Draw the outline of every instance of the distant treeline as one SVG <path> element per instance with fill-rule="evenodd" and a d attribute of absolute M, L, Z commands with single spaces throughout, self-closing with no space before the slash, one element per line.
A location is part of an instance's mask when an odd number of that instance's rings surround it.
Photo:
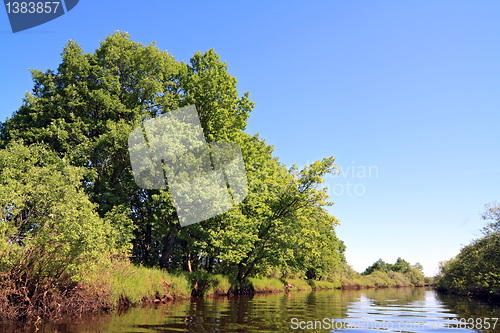
<path fill-rule="evenodd" d="M 360 274 L 356 272 L 349 267 L 346 268 L 342 276 L 342 284 L 343 288 L 359 288 L 382 287 L 395 287 L 418 286 L 424 286 L 426 283 L 422 269 L 424 268 L 418 263 L 412 265 L 401 258 L 398 258 L 394 264 L 385 263 L 381 258 Z"/>
<path fill-rule="evenodd" d="M 486 207 L 482 217 L 487 221 L 487 225 L 483 229 L 483 236 L 475 240 L 470 244 L 462 248 L 460 252 L 456 257 L 441 263 L 440 268 L 440 272 L 436 279 L 436 285 L 438 289 L 453 292 L 464 295 L 485 298 L 500 299 L 500 204 L 496 203 L 490 203 Z"/>

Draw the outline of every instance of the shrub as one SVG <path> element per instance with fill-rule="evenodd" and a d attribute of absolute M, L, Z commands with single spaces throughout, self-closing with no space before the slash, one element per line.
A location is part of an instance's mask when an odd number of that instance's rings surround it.
<path fill-rule="evenodd" d="M 411 284 L 411 282 L 409 278 L 405 275 L 399 272 L 390 271 L 387 273 L 389 278 L 393 281 L 392 285 L 398 287 L 410 286 Z"/>
<path fill-rule="evenodd" d="M 475 240 L 472 244 L 465 246 L 455 258 L 440 264 L 440 273 L 436 278 L 436 284 L 439 289 L 453 291 L 462 294 L 493 295 L 500 295 L 500 233 L 491 233 L 483 237 Z"/>
<path fill-rule="evenodd" d="M 25 316 L 34 311 L 42 311 L 53 304 L 39 295 L 51 295 L 55 298 L 57 293 L 73 289 L 78 281 L 82 279 L 88 271 L 109 260 L 110 256 L 122 253 L 127 249 L 122 241 L 128 235 L 118 233 L 112 224 L 118 221 L 126 222 L 127 217 L 115 210 L 116 214 L 103 219 L 95 212 L 95 205 L 91 203 L 82 189 L 81 182 L 84 173 L 83 169 L 71 166 L 63 159 L 39 145 L 25 146 L 21 143 L 11 143 L 7 148 L 0 150 L 0 229 L 0 287 L 4 289 L 1 306 L 18 306 L 18 315 Z M 17 302 L 19 298 L 31 301 L 27 302 Z"/>

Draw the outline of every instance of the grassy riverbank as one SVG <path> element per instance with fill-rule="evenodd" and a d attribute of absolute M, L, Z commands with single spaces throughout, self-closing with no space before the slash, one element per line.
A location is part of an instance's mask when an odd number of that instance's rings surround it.
<path fill-rule="evenodd" d="M 391 271 L 387 272 L 376 271 L 364 276 L 349 268 L 343 272 L 339 272 L 338 279 L 322 280 L 314 280 L 302 278 L 250 277 L 242 284 L 238 284 L 235 279 L 224 275 L 207 273 L 202 271 L 190 273 L 186 272 L 175 273 L 160 269 L 135 265 L 124 259 L 117 259 L 78 275 L 78 279 L 70 278 L 50 284 L 40 285 L 30 284 L 29 289 L 33 291 L 29 294 L 10 283 L 11 289 L 3 288 L 0 293 L 0 321 L 26 320 L 30 321 L 38 317 L 47 318 L 56 318 L 62 315 L 72 314 L 93 313 L 146 303 L 164 303 L 180 299 L 188 299 L 192 296 L 212 297 L 239 294 L 270 293 L 338 289 L 352 289 L 421 286 L 417 284 L 412 284 L 411 279 L 405 274 Z"/>
<path fill-rule="evenodd" d="M 142 302 L 167 301 L 175 299 L 184 299 L 194 296 L 209 297 L 236 294 L 240 288 L 248 293 L 274 293 L 290 291 L 304 291 L 338 289 L 342 288 L 342 282 L 319 281 L 300 279 L 282 279 L 262 277 L 249 277 L 243 286 L 239 285 L 230 277 L 218 274 L 210 274 L 202 272 L 186 273 L 170 273 L 164 270 L 133 265 L 127 262 L 120 261 L 113 264 L 112 269 L 105 269 L 97 270 L 80 282 L 98 289 L 103 289 L 103 293 L 109 295 L 109 301 L 116 306 L 137 304 Z"/>
<path fill-rule="evenodd" d="M 105 294 L 109 295 L 110 301 L 114 306 L 138 304 L 142 302 L 164 302 L 176 299 L 184 299 L 194 296 L 208 297 L 229 295 L 239 293 L 271 293 L 320 290 L 376 288 L 422 286 L 424 284 L 413 284 L 409 277 L 402 273 L 390 271 L 386 272 L 377 271 L 367 275 L 361 275 L 355 272 L 349 276 L 343 275 L 336 281 L 324 281 L 296 278 L 249 277 L 242 287 L 235 280 L 227 276 L 202 272 L 186 273 L 172 273 L 159 269 L 133 265 L 127 262 L 120 261 L 113 263 L 112 269 L 96 271 L 81 282 L 105 289 Z"/>

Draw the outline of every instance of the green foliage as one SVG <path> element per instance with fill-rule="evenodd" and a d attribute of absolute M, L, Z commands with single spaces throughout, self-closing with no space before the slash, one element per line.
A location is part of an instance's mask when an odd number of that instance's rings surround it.
<path fill-rule="evenodd" d="M 464 247 L 456 257 L 445 262 L 442 262 L 440 266 L 440 272 L 437 278 L 436 284 L 438 288 L 457 292 L 463 294 L 475 294 L 479 295 L 490 294 L 500 294 L 500 233 L 494 233 L 475 240 L 472 244 Z"/>
<path fill-rule="evenodd" d="M 261 277 L 259 278 L 248 278 L 247 282 L 252 288 L 255 292 L 279 292 L 284 291 L 285 288 L 283 282 L 278 279 L 274 279 L 270 278 Z"/>
<path fill-rule="evenodd" d="M 500 296 L 500 232 L 498 228 L 500 221 L 500 205 L 492 203 L 486 206 L 483 215 L 483 219 L 489 221 L 483 230 L 484 236 L 475 240 L 470 244 L 462 248 L 460 252 L 456 257 L 444 262 L 440 262 L 440 273 L 436 276 L 435 281 L 437 287 L 442 290 L 447 290 L 463 294 L 482 296 Z"/>
<path fill-rule="evenodd" d="M 486 225 L 483 229 L 483 234 L 488 235 L 500 232 L 500 203 L 492 202 L 485 206 L 485 210 L 482 216 L 483 220 L 488 221 Z"/>
<path fill-rule="evenodd" d="M 388 264 L 381 259 L 379 259 L 373 264 L 367 268 L 366 269 L 363 273 L 363 275 L 368 275 L 374 272 L 375 271 L 379 271 L 386 272 L 390 270 L 390 264 Z"/>
<path fill-rule="evenodd" d="M 392 280 L 392 285 L 398 287 L 402 287 L 412 285 L 417 286 L 421 286 L 418 282 L 416 283 L 412 282 L 411 278 L 404 274 L 400 272 L 388 271 L 387 273 L 388 277 Z"/>
<path fill-rule="evenodd" d="M 312 280 L 308 280 L 309 285 L 310 285 L 313 290 L 322 290 L 341 289 L 343 284 L 339 281 L 335 282 L 324 281 Z"/>
<path fill-rule="evenodd" d="M 247 120 L 254 105 L 249 99 L 249 93 L 247 92 L 240 98 L 236 89 L 237 80 L 227 72 L 227 67 L 226 63 L 221 62 L 219 57 L 212 48 L 203 54 L 198 52 L 190 59 L 190 66 L 182 62 L 179 67 L 178 83 L 181 90 L 180 96 L 184 105 L 194 104 L 198 106 L 200 121 L 206 137 L 207 142 L 226 141 L 230 140 L 236 134 L 245 129 Z"/>
<path fill-rule="evenodd" d="M 436 278 L 434 277 L 426 277 L 425 276 L 424 281 L 425 286 L 434 286 L 436 282 Z"/>
<path fill-rule="evenodd" d="M 344 276 L 342 279 L 342 288 L 348 289 L 351 288 L 379 288 L 396 287 L 400 287 L 423 286 L 417 282 L 417 284 L 411 282 L 411 278 L 407 275 L 399 272 L 391 271 L 384 272 L 382 271 L 375 271 L 368 275 L 354 276 L 348 278 Z"/>
<path fill-rule="evenodd" d="M 363 281 L 370 286 L 406 286 L 410 285 L 417 286 L 424 286 L 424 276 L 422 270 L 423 269 L 421 264 L 417 263 L 413 266 L 401 258 L 398 258 L 394 264 L 389 264 L 380 259 L 378 260 L 364 271 L 362 274 L 368 278 Z"/>
<path fill-rule="evenodd" d="M 215 295 L 225 295 L 229 294 L 232 285 L 228 277 L 218 274 L 217 275 L 213 275 L 210 280 L 210 285 L 207 291 L 206 295 L 210 296 Z"/>
<path fill-rule="evenodd" d="M 247 93 L 240 95 L 237 90 L 237 80 L 228 71 L 227 66 L 213 50 L 195 54 L 188 63 L 178 62 L 168 53 L 158 49 L 155 44 L 145 45 L 131 41 L 128 34 L 117 32 L 107 37 L 93 53 L 85 53 L 75 41 L 69 41 L 63 50 L 61 63 L 56 70 L 32 71 L 34 85 L 32 93 L 27 93 L 20 108 L 0 126 L 0 159 L 3 217 L 0 267 L 6 269 L 23 261 L 37 275 L 48 279 L 69 273 L 75 279 L 85 278 L 79 272 L 102 261 L 111 253 L 128 252 L 134 262 L 146 266 L 158 266 L 174 271 L 204 272 L 229 276 L 244 286 L 247 279 L 273 274 L 283 278 L 303 278 L 338 281 L 345 266 L 345 245 L 336 237 L 335 228 L 340 222 L 325 209 L 332 204 L 322 184 L 326 175 L 337 172 L 333 157 L 325 158 L 299 170 L 295 165 L 288 169 L 273 154 L 273 148 L 258 136 L 245 133 L 246 123 L 254 105 Z M 190 104 L 195 104 L 207 142 L 224 141 L 237 144 L 242 150 L 250 192 L 243 202 L 227 212 L 204 222 L 180 228 L 170 190 L 144 190 L 135 184 L 130 164 L 128 136 L 141 122 Z M 228 287 L 225 278 L 216 278 L 211 286 Z M 141 289 L 126 278 L 126 286 Z M 129 296 L 136 301 L 138 294 Z"/>
<path fill-rule="evenodd" d="M 191 282 L 187 274 L 172 274 L 160 269 L 134 265 L 125 260 L 115 260 L 92 270 L 88 271 L 82 282 L 89 284 L 95 284 L 108 291 L 114 306 L 118 306 L 120 299 L 125 299 L 131 304 L 136 304 L 140 303 L 145 299 L 150 300 L 154 299 L 158 294 L 161 297 L 168 294 L 178 299 L 186 298 L 190 297 L 192 288 Z"/>
<path fill-rule="evenodd" d="M 374 271 L 374 272 L 368 275 L 363 276 L 362 281 L 365 287 L 389 287 L 393 286 L 393 282 L 391 278 L 388 276 L 387 272 L 378 271 Z"/>
<path fill-rule="evenodd" d="M 285 277 L 292 273 L 301 272 L 304 276 L 308 271 L 316 270 L 315 275 L 321 275 L 330 270 L 334 270 L 343 257 L 343 245 L 335 236 L 333 229 L 338 222 L 335 218 L 327 213 L 324 207 L 331 204 L 327 201 L 326 190 L 317 188 L 323 181 L 323 175 L 336 171 L 333 158 L 328 158 L 314 163 L 299 172 L 295 166 L 288 170 L 275 162 L 273 168 L 268 167 L 265 175 L 257 174 L 267 178 L 260 191 L 253 191 L 242 207 L 243 212 L 247 214 L 247 230 L 251 232 L 252 242 L 247 243 L 248 248 L 243 254 L 238 264 L 238 281 L 243 281 L 253 272 L 263 272 L 270 267 L 281 267 Z M 247 210 L 246 203 L 250 203 L 251 210 Z"/>
<path fill-rule="evenodd" d="M 39 145 L 26 146 L 21 143 L 13 142 L 0 152 L 0 206 L 1 210 L 0 237 L 0 270 L 7 272 L 14 276 L 26 276 L 39 282 L 58 278 L 70 274 L 76 277 L 83 273 L 83 269 L 96 264 L 107 255 L 126 251 L 129 246 L 127 233 L 131 232 L 128 221 L 118 213 L 109 215 L 103 219 L 95 211 L 95 207 L 84 193 L 80 182 L 85 170 L 72 166 L 65 160 Z M 117 232 L 113 225 L 117 226 L 123 234 Z"/>
<path fill-rule="evenodd" d="M 208 296 L 223 295 L 227 295 L 231 292 L 231 288 L 235 285 L 235 281 L 230 281 L 229 277 L 218 274 L 212 274 L 202 271 L 196 271 L 198 272 L 193 272 L 188 275 L 191 282 L 192 294 L 194 296 Z"/>
<path fill-rule="evenodd" d="M 34 86 L 32 94 L 27 94 L 20 109 L 1 126 L 0 139 L 3 146 L 14 140 L 23 139 L 25 144 L 44 143 L 74 166 L 85 167 L 84 183 L 86 192 L 92 202 L 96 204 L 100 216 L 105 217 L 110 211 L 114 216 L 119 210 L 136 225 L 133 253 L 146 262 L 154 261 L 152 254 L 155 242 L 160 243 L 170 220 L 174 220 L 171 197 L 157 191 L 141 191 L 135 184 L 131 171 L 127 147 L 128 135 L 141 121 L 178 107 L 180 98 L 177 93 L 178 85 L 175 81 L 179 64 L 166 52 L 158 50 L 154 44 L 146 46 L 132 41 L 126 33 L 115 33 L 104 40 L 94 53 L 85 55 L 77 43 L 69 41 L 62 53 L 62 61 L 57 71 L 48 70 L 44 72 L 32 70 Z M 155 196 L 160 195 L 162 202 L 171 208 L 162 208 L 159 215 L 157 207 L 161 204 Z M 143 243 L 138 239 L 147 239 Z"/>
<path fill-rule="evenodd" d="M 294 291 L 310 291 L 312 290 L 312 286 L 309 282 L 308 280 L 300 279 L 287 279 L 286 282 L 287 283 L 291 284 L 291 287 L 289 284 L 289 290 Z"/>

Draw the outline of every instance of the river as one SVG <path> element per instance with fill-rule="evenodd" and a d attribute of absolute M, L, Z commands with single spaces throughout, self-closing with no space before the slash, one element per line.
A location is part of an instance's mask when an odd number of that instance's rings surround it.
<path fill-rule="evenodd" d="M 242 332 L 340 332 L 354 333 L 379 331 L 402 332 L 500 332 L 500 319 L 496 322 L 495 318 L 500 318 L 500 306 L 489 305 L 459 297 L 440 294 L 429 288 L 388 288 L 390 289 L 341 290 L 256 295 L 252 297 L 239 297 L 178 301 L 168 304 L 131 308 L 124 312 L 63 321 L 38 326 L 38 333 L 55 332 L 61 333 L 108 332 Z M 35 332 L 36 328 L 32 326 L 21 331 L 25 332 Z"/>

